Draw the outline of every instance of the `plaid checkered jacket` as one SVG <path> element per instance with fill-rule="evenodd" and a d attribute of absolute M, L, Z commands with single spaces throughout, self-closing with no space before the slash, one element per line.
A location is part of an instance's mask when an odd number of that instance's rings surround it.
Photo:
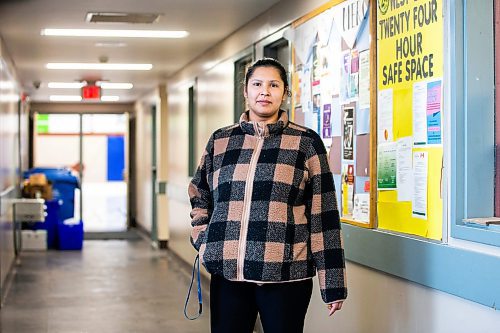
<path fill-rule="evenodd" d="M 200 164 L 189 186 L 192 224 L 191 242 L 199 253 L 201 261 L 209 273 L 219 275 L 229 280 L 261 283 L 300 280 L 314 277 L 317 269 L 323 301 L 327 303 L 345 299 L 347 295 L 344 258 L 339 217 L 332 174 L 329 169 L 327 154 L 320 137 L 313 131 L 288 121 L 287 112 L 280 111 L 279 122 L 262 127 L 248 120 L 248 112 L 243 114 L 239 123 L 215 131 L 210 138 Z"/>

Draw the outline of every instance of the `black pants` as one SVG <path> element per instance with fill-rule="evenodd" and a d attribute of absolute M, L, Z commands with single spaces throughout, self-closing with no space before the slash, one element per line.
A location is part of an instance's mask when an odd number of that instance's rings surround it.
<path fill-rule="evenodd" d="M 274 283 L 264 284 L 260 286 L 254 283 L 230 281 L 212 274 L 210 289 L 211 333 L 252 333 L 259 312 L 265 333 L 302 333 L 305 317 L 312 293 L 312 279 L 295 282 Z"/>

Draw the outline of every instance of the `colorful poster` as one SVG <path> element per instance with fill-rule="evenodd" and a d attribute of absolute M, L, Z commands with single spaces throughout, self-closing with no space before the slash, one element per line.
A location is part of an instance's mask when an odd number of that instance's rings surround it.
<path fill-rule="evenodd" d="M 315 86 L 320 84 L 321 73 L 322 69 L 321 64 L 319 60 L 321 57 L 319 54 L 320 47 L 319 49 L 318 44 L 318 38 L 317 35 L 315 38 L 316 42 L 312 47 L 312 85 Z"/>
<path fill-rule="evenodd" d="M 314 93 L 313 98 L 313 111 L 312 122 L 310 127 L 314 130 L 319 134 L 321 134 L 321 129 L 320 131 L 321 125 L 321 96 L 320 92 L 316 93 L 312 92 Z"/>
<path fill-rule="evenodd" d="M 347 216 L 351 216 L 353 211 L 354 203 L 353 201 L 354 197 L 354 164 L 343 164 L 342 167 L 342 216 L 346 217 Z"/>
<path fill-rule="evenodd" d="M 327 146 L 328 148 L 331 144 L 332 131 L 331 124 L 331 104 L 324 104 L 323 107 L 322 136 L 323 139 L 330 139 L 328 140 L 324 140 L 326 145 L 326 143 L 330 143 Z"/>
<path fill-rule="evenodd" d="M 397 142 L 392 142 L 379 145 L 377 155 L 377 184 L 378 190 L 393 190 L 397 189 Z"/>
<path fill-rule="evenodd" d="M 442 80 L 427 83 L 427 144 L 441 144 L 441 114 L 442 102 L 441 104 L 442 96 Z"/>
<path fill-rule="evenodd" d="M 352 50 L 351 51 L 351 65 L 349 79 L 349 97 L 350 101 L 354 101 L 358 99 L 359 87 L 359 54 L 358 50 L 354 49 Z"/>
<path fill-rule="evenodd" d="M 353 160 L 354 158 L 354 108 L 350 107 L 351 108 L 344 108 L 344 124 L 343 147 L 343 156 L 344 160 Z"/>

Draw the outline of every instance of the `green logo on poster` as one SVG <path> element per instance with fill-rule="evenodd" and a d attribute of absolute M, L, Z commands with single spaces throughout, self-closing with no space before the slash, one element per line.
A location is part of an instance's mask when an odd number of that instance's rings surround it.
<path fill-rule="evenodd" d="M 389 7 L 389 0 L 379 0 L 378 2 L 378 6 L 381 13 L 384 15 L 386 14 Z"/>

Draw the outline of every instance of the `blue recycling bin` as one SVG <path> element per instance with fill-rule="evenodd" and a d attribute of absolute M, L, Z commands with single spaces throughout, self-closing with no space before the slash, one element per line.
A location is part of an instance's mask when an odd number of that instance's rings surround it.
<path fill-rule="evenodd" d="M 58 238 L 57 242 L 58 244 L 57 248 L 60 250 L 81 250 L 83 245 L 83 241 L 84 233 L 83 228 L 83 224 L 82 220 L 76 221 L 72 219 L 69 219 L 64 221 L 60 221 L 57 225 L 57 232 Z"/>
<path fill-rule="evenodd" d="M 56 248 L 58 236 L 57 238 L 57 228 L 59 221 L 59 212 L 61 205 L 61 201 L 57 200 L 50 200 L 45 202 L 46 208 L 46 213 L 47 213 L 44 224 L 47 231 L 47 247 L 50 249 Z"/>
<path fill-rule="evenodd" d="M 59 220 L 63 221 L 74 216 L 74 192 L 76 188 L 79 188 L 79 180 L 68 168 L 48 168 L 36 167 L 24 172 L 23 175 L 26 180 L 31 174 L 42 173 L 46 175 L 47 180 L 51 182 L 52 186 L 53 200 L 63 201 L 58 212 Z"/>

